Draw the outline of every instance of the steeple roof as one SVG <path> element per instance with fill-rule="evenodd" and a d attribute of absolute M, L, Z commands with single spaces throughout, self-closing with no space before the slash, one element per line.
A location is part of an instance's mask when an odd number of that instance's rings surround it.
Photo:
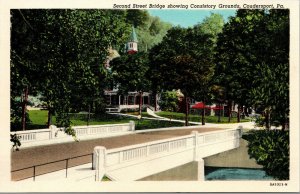
<path fill-rule="evenodd" d="M 130 42 L 138 42 L 137 36 L 135 30 L 133 26 L 132 25 L 132 30 L 131 35 L 129 41 Z"/>

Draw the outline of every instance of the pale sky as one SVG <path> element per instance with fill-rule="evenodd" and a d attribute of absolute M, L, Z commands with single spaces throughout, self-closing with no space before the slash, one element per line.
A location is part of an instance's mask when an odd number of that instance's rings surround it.
<path fill-rule="evenodd" d="M 174 25 L 175 26 L 179 25 L 183 27 L 190 27 L 194 25 L 203 21 L 203 19 L 210 15 L 212 13 L 217 13 L 222 15 L 226 22 L 228 19 L 228 17 L 233 16 L 235 15 L 236 11 L 235 9 L 217 10 L 176 10 L 172 9 L 174 10 L 148 10 L 149 14 L 153 16 L 157 16 L 161 18 L 161 20 L 168 22 Z"/>

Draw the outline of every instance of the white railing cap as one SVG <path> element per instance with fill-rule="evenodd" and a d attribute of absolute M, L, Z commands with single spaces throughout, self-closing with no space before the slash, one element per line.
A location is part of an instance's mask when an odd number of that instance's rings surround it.
<path fill-rule="evenodd" d="M 198 134 L 200 135 L 198 136 L 204 135 L 213 134 L 223 132 L 234 131 L 239 130 L 235 128 L 233 129 L 220 129 L 213 131 L 202 132 L 200 130 Z"/>
<path fill-rule="evenodd" d="M 130 124 L 131 123 L 121 123 L 119 124 L 111 124 L 97 125 L 90 125 L 86 126 L 88 125 L 80 126 L 74 126 L 71 128 L 77 129 L 81 128 L 85 128 L 89 127 L 90 128 L 105 127 L 121 126 L 126 126 Z"/>
<path fill-rule="evenodd" d="M 138 130 L 134 132 L 136 133 L 150 132 L 161 131 L 173 130 L 184 129 L 195 129 L 200 127 L 198 126 L 180 126 L 176 127 L 170 127 L 160 128 L 152 129 Z"/>
<path fill-rule="evenodd" d="M 134 149 L 137 148 L 151 145 L 156 144 L 165 143 L 170 141 L 174 141 L 182 139 L 190 138 L 195 136 L 195 134 L 191 133 L 190 135 L 180 136 L 181 137 L 176 137 L 165 139 L 152 141 L 144 143 L 127 146 L 119 148 L 108 149 L 107 153 L 113 153 L 122 151 L 130 149 Z M 214 134 L 218 133 L 222 133 L 230 131 L 235 131 L 239 129 L 219 129 L 221 130 L 206 132 L 199 132 L 198 135 L 200 136 Z"/>
<path fill-rule="evenodd" d="M 194 137 L 194 135 L 190 134 L 191 135 L 179 136 L 181 137 L 176 137 L 165 139 L 152 141 L 144 143 L 131 145 L 123 147 L 110 149 L 107 152 L 108 154 L 122 151 L 131 149 L 135 149 L 136 148 L 148 146 L 156 144 L 164 143 L 168 142 L 173 141 L 184 139 Z"/>
<path fill-rule="evenodd" d="M 26 134 L 30 133 L 45 132 L 50 132 L 50 129 L 36 129 L 34 130 L 17 131 L 13 131 L 9 133 L 12 134 L 16 134 L 14 133 L 19 134 Z"/>

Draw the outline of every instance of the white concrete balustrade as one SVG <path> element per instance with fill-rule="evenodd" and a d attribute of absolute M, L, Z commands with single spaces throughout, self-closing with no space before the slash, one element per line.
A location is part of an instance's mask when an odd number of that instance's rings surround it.
<path fill-rule="evenodd" d="M 94 125 L 86 126 L 80 126 L 72 127 L 75 131 L 75 133 L 78 138 L 83 137 L 87 137 L 92 135 L 113 136 L 135 131 L 135 124 L 132 120 L 128 123 L 120 124 Z M 11 134 L 17 134 L 18 137 L 22 144 L 22 146 L 27 143 L 31 143 L 41 141 L 48 141 L 58 139 L 60 140 L 68 138 L 70 139 L 71 137 L 65 133 L 63 128 L 59 128 L 55 127 L 57 126 L 51 125 L 49 129 L 42 129 L 23 131 L 11 132 Z"/>
<path fill-rule="evenodd" d="M 52 130 L 50 129 L 35 129 L 37 130 L 23 131 L 11 132 L 11 134 L 17 134 L 17 135 L 22 143 L 25 142 L 30 142 L 40 140 L 47 140 L 52 139 Z"/>
<path fill-rule="evenodd" d="M 220 130 L 211 132 L 199 133 L 197 131 L 193 131 L 191 135 L 183 136 L 156 141 L 113 149 L 108 150 L 104 147 L 95 147 L 94 152 L 94 169 L 96 169 L 96 179 L 101 180 L 104 175 L 108 176 L 111 179 L 120 181 L 137 180 L 153 174 L 157 173 L 185 164 L 196 160 L 199 164 L 200 168 L 198 168 L 198 180 L 204 180 L 204 165 L 203 158 L 208 156 L 239 147 L 239 143 L 242 133 L 242 129 L 241 127 L 237 129 L 232 129 Z"/>

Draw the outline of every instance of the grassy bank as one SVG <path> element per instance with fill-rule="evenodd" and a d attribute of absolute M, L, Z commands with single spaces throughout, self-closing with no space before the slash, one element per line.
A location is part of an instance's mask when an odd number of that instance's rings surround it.
<path fill-rule="evenodd" d="M 97 125 L 112 124 L 127 123 L 131 120 L 135 122 L 136 126 L 136 130 L 147 129 L 159 128 L 168 127 L 179 126 L 183 126 L 183 123 L 172 122 L 166 121 L 151 120 L 141 119 L 139 120 L 135 118 L 131 117 L 122 116 L 106 114 L 100 115 L 91 115 L 90 119 L 88 123 L 87 114 L 70 114 L 71 120 L 71 125 L 74 126 L 83 126 L 88 124 L 90 125 Z M 30 110 L 29 113 L 29 117 L 31 121 L 27 128 L 27 130 L 34 129 L 40 129 L 47 128 L 47 121 L 48 111 L 46 110 Z M 54 115 L 52 118 L 52 122 L 55 126 L 56 124 L 56 119 Z M 143 116 L 147 116 L 147 113 L 144 113 Z"/>

